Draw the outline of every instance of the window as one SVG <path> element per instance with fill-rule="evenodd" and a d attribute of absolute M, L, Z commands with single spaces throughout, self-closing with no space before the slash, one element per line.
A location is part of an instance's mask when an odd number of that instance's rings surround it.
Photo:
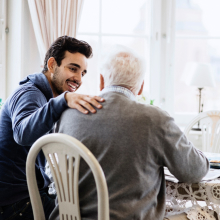
<path fill-rule="evenodd" d="M 174 108 L 175 114 L 178 119 L 179 123 L 184 123 L 181 119 L 185 120 L 184 115 L 186 116 L 194 113 L 196 115 L 198 112 L 198 90 L 196 87 L 188 86 L 181 80 L 182 78 L 183 71 L 188 62 L 202 62 L 208 63 L 212 66 L 216 83 L 216 88 L 206 87 L 202 90 L 202 103 L 204 103 L 203 111 L 216 109 L 220 110 L 220 36 L 220 28 L 218 24 L 220 17 L 219 11 L 220 7 L 220 3 L 219 0 L 190 0 L 192 1 L 184 0 L 176 0 L 176 24 L 175 28 L 176 32 L 175 43 L 175 58 L 174 81 Z"/>
<path fill-rule="evenodd" d="M 102 58 L 105 53 L 112 45 L 119 44 L 126 46 L 133 49 L 146 60 L 147 66 L 145 93 L 149 94 L 149 86 L 147 82 L 149 82 L 149 75 L 150 63 L 149 59 L 150 49 L 150 26 L 151 0 L 138 0 L 134 1 L 120 0 L 85 0 L 78 32 L 77 38 L 88 42 L 93 47 L 93 58 L 88 61 L 88 72 L 83 80 L 83 84 L 78 92 L 86 94 L 98 94 L 100 67 Z"/>
<path fill-rule="evenodd" d="M 6 97 L 6 30 L 7 32 L 6 25 L 6 0 L 0 0 L 0 79 L 1 77 L 0 84 L 0 98 L 4 100 Z"/>
<path fill-rule="evenodd" d="M 103 55 L 115 44 L 121 44 L 129 47 L 133 49 L 137 52 L 145 59 L 147 67 L 144 90 L 144 94 L 148 99 L 155 99 L 154 104 L 165 110 L 173 117 L 179 125 L 186 125 L 192 117 L 196 115 L 198 111 L 198 95 L 197 88 L 185 85 L 181 79 L 183 70 L 187 63 L 192 61 L 201 62 L 208 62 L 213 66 L 217 86 L 214 88 L 205 88 L 203 92 L 204 110 L 219 109 L 220 105 L 219 96 L 220 98 L 220 30 L 218 23 L 220 5 L 219 0 L 138 0 L 134 1 L 122 0 L 84 0 L 84 4 L 80 21 L 77 38 L 88 42 L 93 47 L 93 58 L 88 60 L 88 72 L 83 79 L 83 84 L 77 92 L 85 94 L 99 95 L 99 80 L 100 68 Z M 0 98 L 4 99 L 5 95 L 6 76 L 5 71 L 5 53 L 6 37 L 5 28 L 7 27 L 5 22 L 6 0 L 0 0 L 0 17 L 1 21 L 0 26 Z M 15 75 L 13 68 L 8 76 L 8 80 L 12 76 L 17 85 L 17 80 L 20 76 Z M 31 50 L 35 61 L 39 55 L 37 50 Z M 29 50 L 25 46 L 23 54 L 29 54 Z M 30 24 L 26 21 L 23 26 L 29 28 Z M 10 44 L 14 42 L 14 38 L 11 38 Z M 12 84 L 8 82 L 8 86 L 14 87 Z M 11 35 L 16 36 L 11 30 Z M 13 53 L 12 49 L 7 52 Z M 29 10 L 27 6 L 25 10 Z"/>

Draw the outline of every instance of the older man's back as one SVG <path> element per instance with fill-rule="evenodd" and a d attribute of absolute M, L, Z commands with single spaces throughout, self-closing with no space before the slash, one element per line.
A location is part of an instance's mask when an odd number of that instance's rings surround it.
<path fill-rule="evenodd" d="M 188 182 L 198 182 L 207 173 L 209 164 L 207 160 L 202 153 L 194 148 L 175 124 L 172 118 L 165 112 L 156 107 L 141 104 L 136 102 L 134 96 L 131 91 L 125 88 L 117 86 L 110 86 L 102 90 L 101 96 L 106 100 L 103 105 L 103 109 L 95 114 L 84 115 L 70 108 L 64 112 L 58 125 L 58 132 L 67 134 L 76 138 L 86 145 L 98 160 L 105 174 L 109 191 L 110 215 L 110 220 L 158 220 L 163 219 L 165 210 L 165 181 L 164 177 L 163 166 L 167 166 L 172 173 L 181 181 Z M 81 213 L 82 219 L 97 219 L 97 199 L 95 183 L 92 174 L 87 165 L 82 161 L 80 167 L 80 173 L 79 190 Z"/>

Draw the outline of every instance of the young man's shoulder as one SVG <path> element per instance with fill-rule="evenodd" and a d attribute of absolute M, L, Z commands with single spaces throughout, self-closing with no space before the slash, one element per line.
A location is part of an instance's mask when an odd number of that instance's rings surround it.
<path fill-rule="evenodd" d="M 33 102 L 37 100 L 45 102 L 46 100 L 45 96 L 44 95 L 40 89 L 33 83 L 30 81 L 26 83 L 18 86 L 7 99 L 5 105 L 6 103 L 10 106 L 14 105 L 18 102 L 20 101 L 24 102 L 25 100 L 28 101 L 33 101 Z"/>
<path fill-rule="evenodd" d="M 9 98 L 10 99 L 14 97 L 20 96 L 21 95 L 25 93 L 36 93 L 37 96 L 41 94 L 43 95 L 42 91 L 32 82 L 30 81 L 26 83 L 18 86 L 14 91 Z"/>

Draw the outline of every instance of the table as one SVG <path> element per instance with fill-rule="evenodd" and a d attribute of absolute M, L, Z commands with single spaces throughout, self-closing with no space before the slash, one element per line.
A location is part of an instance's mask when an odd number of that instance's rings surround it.
<path fill-rule="evenodd" d="M 195 184 L 181 183 L 177 183 L 166 181 L 166 217 L 186 211 L 188 219 L 193 220 L 207 220 L 211 219 L 212 220 L 216 219 L 220 220 L 220 178 L 208 181 L 203 181 L 199 183 Z M 205 153 L 205 154 L 209 159 L 214 157 L 219 156 L 219 154 Z"/>
<path fill-rule="evenodd" d="M 167 197 L 166 206 L 166 216 L 180 213 L 184 211 L 188 214 L 188 218 L 191 220 L 196 220 L 201 219 L 206 220 L 210 219 L 214 220 L 215 219 L 220 219 L 220 179 L 218 179 L 206 182 L 202 182 L 197 184 L 175 183 L 167 181 L 166 184 L 166 193 Z M 214 211 L 217 213 L 215 215 Z M 217 217 L 218 214 L 218 218 Z"/>
<path fill-rule="evenodd" d="M 209 181 L 201 182 L 196 184 L 178 183 L 167 181 L 166 182 L 166 217 L 184 212 L 186 212 L 188 219 L 193 220 L 220 220 L 220 178 Z M 55 188 L 54 184 L 48 163 L 46 167 L 46 172 L 52 181 L 52 183 L 50 186 L 49 191 L 50 195 L 55 193 Z M 220 157 L 220 154 L 213 154 L 205 153 L 208 158 L 215 157 L 219 155 Z"/>

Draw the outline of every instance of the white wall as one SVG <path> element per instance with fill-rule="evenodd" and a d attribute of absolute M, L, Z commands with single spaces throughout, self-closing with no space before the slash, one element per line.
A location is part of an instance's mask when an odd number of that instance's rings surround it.
<path fill-rule="evenodd" d="M 35 72 L 39 72 L 42 70 L 40 60 L 40 58 L 34 33 L 27 0 L 8 0 L 8 6 L 7 4 L 8 10 L 7 16 L 8 22 L 9 32 L 7 36 L 7 65 L 6 72 L 7 78 L 6 93 L 7 98 L 18 85 L 19 81 L 28 75 Z"/>

